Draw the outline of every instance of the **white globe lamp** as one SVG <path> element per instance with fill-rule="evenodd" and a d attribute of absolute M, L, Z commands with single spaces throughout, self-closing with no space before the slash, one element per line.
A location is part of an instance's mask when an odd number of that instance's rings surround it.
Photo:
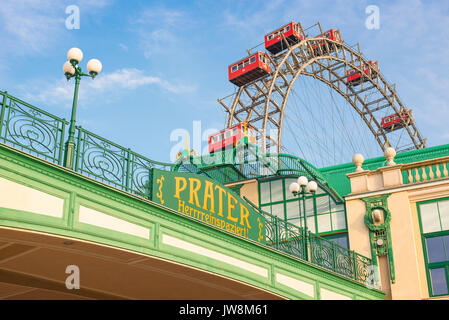
<path fill-rule="evenodd" d="M 101 72 L 102 68 L 102 63 L 97 59 L 92 59 L 88 61 L 87 65 L 87 69 L 89 73 L 92 77 L 93 78 Z"/>
<path fill-rule="evenodd" d="M 63 71 L 66 76 L 67 77 L 69 78 L 75 74 L 75 69 L 72 64 L 68 61 L 66 61 L 63 65 Z"/>
<path fill-rule="evenodd" d="M 289 187 L 289 191 L 294 194 L 298 193 L 300 189 L 300 185 L 298 183 L 294 182 L 292 183 L 291 183 Z"/>
<path fill-rule="evenodd" d="M 68 60 L 72 63 L 75 62 L 75 64 L 78 64 L 83 58 L 83 52 L 78 48 L 72 48 L 68 51 L 67 56 Z"/>
<path fill-rule="evenodd" d="M 307 191 L 314 193 L 317 191 L 318 187 L 317 183 L 314 181 L 310 181 L 309 183 L 308 181 L 307 187 Z"/>
<path fill-rule="evenodd" d="M 303 176 L 300 176 L 297 181 L 298 184 L 302 187 L 303 187 L 307 186 L 308 182 L 308 181 L 307 177 Z"/>

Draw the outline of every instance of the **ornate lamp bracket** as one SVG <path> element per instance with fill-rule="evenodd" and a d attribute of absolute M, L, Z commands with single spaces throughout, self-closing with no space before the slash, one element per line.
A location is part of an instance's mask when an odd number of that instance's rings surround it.
<path fill-rule="evenodd" d="M 366 208 L 366 212 L 364 216 L 364 222 L 369 231 L 371 251 L 373 263 L 377 265 L 377 257 L 380 256 L 387 255 L 388 257 L 391 282 L 395 284 L 395 276 L 392 243 L 390 229 L 391 213 L 388 208 L 387 199 L 391 194 L 385 194 L 377 197 L 361 198 L 361 200 L 365 202 Z"/>

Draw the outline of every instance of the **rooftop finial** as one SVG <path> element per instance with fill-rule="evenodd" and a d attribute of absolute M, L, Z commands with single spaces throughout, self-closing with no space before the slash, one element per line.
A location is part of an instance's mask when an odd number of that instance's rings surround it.
<path fill-rule="evenodd" d="M 396 157 L 396 152 L 394 148 L 390 147 L 389 147 L 385 149 L 384 154 L 385 157 L 387 161 L 388 161 L 387 166 L 391 166 L 397 164 L 394 161 L 395 155 Z"/>
<path fill-rule="evenodd" d="M 362 166 L 363 162 L 364 162 L 364 158 L 362 154 L 357 153 L 356 155 L 355 153 L 352 159 L 353 164 L 356 166 L 356 170 L 354 171 L 359 172 L 364 171 L 361 166 Z"/>

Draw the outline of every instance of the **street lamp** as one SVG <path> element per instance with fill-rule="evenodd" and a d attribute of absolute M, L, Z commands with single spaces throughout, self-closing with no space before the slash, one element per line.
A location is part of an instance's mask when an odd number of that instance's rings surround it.
<path fill-rule="evenodd" d="M 68 61 L 65 62 L 63 66 L 63 71 L 68 81 L 73 77 L 75 77 L 75 86 L 69 130 L 69 136 L 65 146 L 65 151 L 64 166 L 70 169 L 73 169 L 73 165 L 75 141 L 74 137 L 75 133 L 75 123 L 79 84 L 81 77 L 85 76 L 90 77 L 93 79 L 102 71 L 102 65 L 100 61 L 96 59 L 92 59 L 88 61 L 87 66 L 88 74 L 83 73 L 81 67 L 78 65 L 83 58 L 83 52 L 78 48 L 71 48 L 67 54 Z"/>
<path fill-rule="evenodd" d="M 289 189 L 291 193 L 295 196 L 302 195 L 303 204 L 304 220 L 304 227 L 305 235 L 307 236 L 308 229 L 307 228 L 307 222 L 305 198 L 307 194 L 315 195 L 316 191 L 317 191 L 318 187 L 317 183 L 314 181 L 308 181 L 307 177 L 303 176 L 300 176 L 297 181 L 290 184 Z M 307 248 L 306 246 L 305 250 L 306 260 L 307 258 Z"/>

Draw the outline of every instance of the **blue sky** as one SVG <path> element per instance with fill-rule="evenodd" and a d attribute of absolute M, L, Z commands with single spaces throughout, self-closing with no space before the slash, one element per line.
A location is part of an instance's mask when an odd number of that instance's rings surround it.
<path fill-rule="evenodd" d="M 392 83 L 396 83 L 398 92 L 404 104 L 414 110 L 415 122 L 430 146 L 449 143 L 449 78 L 449 2 L 428 0 L 372 1 L 355 0 L 351 1 L 286 1 L 281 0 L 265 1 L 166 1 L 72 0 L 68 1 L 20 0 L 12 1 L 0 0 L 0 89 L 61 117 L 69 119 L 74 83 L 66 81 L 62 71 L 68 48 L 79 47 L 84 51 L 84 59 L 80 64 L 83 69 L 90 58 L 98 58 L 103 64 L 103 72 L 94 80 L 86 78 L 81 81 L 77 123 L 89 130 L 155 160 L 168 162 L 176 141 L 170 141 L 170 136 L 178 127 L 193 132 L 193 121 L 201 121 L 201 130 L 224 128 L 224 113 L 216 99 L 235 92 L 235 88 L 227 79 L 227 66 L 247 55 L 245 50 L 261 44 L 265 34 L 293 20 L 307 27 L 319 21 L 324 29 L 339 28 L 346 43 L 353 44 L 359 42 L 364 55 L 379 61 L 382 74 Z M 380 10 L 380 29 L 368 30 L 365 26 L 365 7 L 376 4 Z M 65 24 L 68 15 L 65 11 L 70 4 L 80 8 L 80 29 L 68 30 Z M 348 154 L 346 162 L 351 161 L 352 154 Z"/>

